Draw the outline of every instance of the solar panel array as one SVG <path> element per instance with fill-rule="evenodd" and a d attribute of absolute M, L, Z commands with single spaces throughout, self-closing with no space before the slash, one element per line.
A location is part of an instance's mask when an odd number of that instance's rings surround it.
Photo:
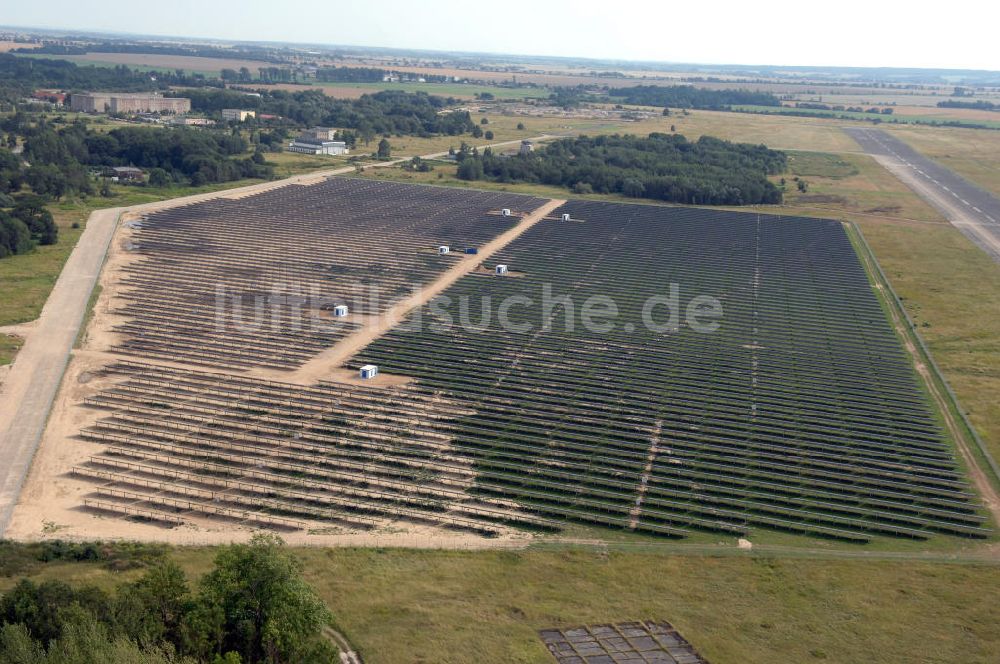
<path fill-rule="evenodd" d="M 92 508 L 174 524 L 203 516 L 277 528 L 380 528 L 398 520 L 497 535 L 511 528 L 552 531 L 569 521 L 678 537 L 703 529 L 743 536 L 761 527 L 865 542 L 875 534 L 922 538 L 938 533 L 981 537 L 987 533 L 978 501 L 961 472 L 841 225 L 832 221 L 664 207 L 572 201 L 526 232 L 418 313 L 424 325 L 395 329 L 352 358 L 350 365 L 377 364 L 387 384 L 294 384 L 279 378 L 403 296 L 454 263 L 435 246 L 479 246 L 517 222 L 498 210 L 532 211 L 543 202 L 529 197 L 353 180 L 333 181 L 151 214 L 131 238 L 140 257 L 126 267 L 120 359 L 103 370 L 114 385 L 88 397 L 86 403 L 108 413 L 81 433 L 104 448 L 74 470 L 97 487 L 84 501 Z M 302 330 L 289 325 L 215 328 L 214 291 L 218 282 L 247 302 L 287 282 L 321 292 L 331 306 L 374 287 L 381 297 L 348 302 L 357 318 L 330 330 Z M 583 324 L 584 301 L 600 295 L 617 306 L 612 329 L 597 330 Z M 717 299 L 723 312 L 717 319 L 697 305 L 689 312 L 715 331 L 693 329 L 687 307 L 698 295 Z M 663 323 L 676 285 L 677 329 L 650 329 L 642 312 Z M 572 307 L 542 307 L 546 287 L 552 297 L 570 296 Z M 275 370 L 273 381 L 243 371 L 259 367 Z M 300 303 L 286 303 L 279 315 L 292 317 Z M 511 267 L 507 276 L 494 275 L 497 263 Z M 457 324 L 438 326 L 443 312 Z"/>
<path fill-rule="evenodd" d="M 512 226 L 518 218 L 499 216 L 498 209 L 532 210 L 543 201 L 513 194 L 470 192 L 339 178 L 308 186 L 292 185 L 237 199 L 222 198 L 153 213 L 138 222 L 129 243 L 138 260 L 125 265 L 117 313 L 128 319 L 115 329 L 124 336 L 116 350 L 134 356 L 230 369 L 257 367 L 291 369 L 358 328 L 360 317 L 384 312 L 394 301 L 411 293 L 411 287 L 429 282 L 455 259 L 435 254 L 438 244 L 477 247 Z M 348 320 L 333 320 L 330 313 L 335 304 L 348 304 L 354 316 Z"/>
<path fill-rule="evenodd" d="M 682 535 L 698 528 L 742 534 L 761 526 L 860 541 L 877 534 L 922 538 L 936 532 L 975 536 L 986 534 L 977 500 L 964 479 L 842 226 L 835 221 L 689 209 L 574 201 L 556 212 L 580 221 L 545 221 L 523 234 L 491 262 L 507 264 L 520 278 L 469 276 L 457 283 L 436 306 L 458 320 L 460 302 L 492 301 L 490 319 L 473 332 L 462 326 L 393 331 L 359 354 L 356 363 L 378 363 L 384 371 L 417 377 L 419 386 L 440 391 L 475 414 L 462 418 L 454 445 L 476 462 L 478 493 L 520 501 L 527 510 L 617 527 Z M 672 283 L 678 287 L 681 309 L 698 295 L 717 298 L 723 308 L 717 331 L 700 333 L 685 323 L 683 309 L 677 331 L 652 331 L 641 321 L 648 298 L 669 295 Z M 583 301 L 600 294 L 618 305 L 614 331 L 588 331 L 580 315 Z M 575 329 L 567 330 L 564 306 L 545 313 L 540 303 L 547 284 L 553 295 L 573 297 Z M 500 323 L 499 303 L 514 295 L 535 301 L 507 309 L 509 323 L 532 327 L 518 332 Z M 666 304 L 652 310 L 657 322 L 666 322 Z"/>

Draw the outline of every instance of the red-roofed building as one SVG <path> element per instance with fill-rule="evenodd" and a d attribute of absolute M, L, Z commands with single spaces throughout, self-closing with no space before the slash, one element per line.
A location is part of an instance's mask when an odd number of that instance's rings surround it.
<path fill-rule="evenodd" d="M 67 97 L 66 93 L 50 90 L 40 90 L 33 91 L 32 98 L 42 101 L 45 101 L 60 105 L 64 105 Z"/>

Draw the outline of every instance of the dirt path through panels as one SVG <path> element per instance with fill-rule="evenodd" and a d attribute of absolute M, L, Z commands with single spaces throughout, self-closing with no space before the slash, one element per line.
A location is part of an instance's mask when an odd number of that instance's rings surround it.
<path fill-rule="evenodd" d="M 264 370 L 250 371 L 250 375 L 307 385 L 311 385 L 321 380 L 336 380 L 344 363 L 364 348 L 397 326 L 409 312 L 424 305 L 462 278 L 475 270 L 485 261 L 566 202 L 565 200 L 550 200 L 526 216 L 517 224 L 481 247 L 477 255 L 466 255 L 436 279 L 412 295 L 399 301 L 383 314 L 371 318 L 368 324 L 310 360 L 293 372 Z M 378 378 L 373 383 L 378 384 Z"/>
<path fill-rule="evenodd" d="M 865 250 L 857 252 L 864 262 L 867 271 L 876 280 L 878 288 L 886 297 L 892 325 L 903 342 L 908 353 L 912 356 L 915 369 L 921 378 L 936 405 L 974 484 L 980 495 L 995 524 L 1000 524 L 1000 497 L 986 473 L 981 467 L 973 452 L 964 427 L 956 421 L 949 407 L 950 400 L 948 395 L 943 394 L 935 379 L 932 369 L 927 366 L 920 350 L 913 340 L 913 333 L 909 323 L 900 311 L 899 306 L 881 271 L 874 262 L 869 249 L 865 246 Z M 864 243 L 860 230 L 855 228 L 855 231 Z"/>

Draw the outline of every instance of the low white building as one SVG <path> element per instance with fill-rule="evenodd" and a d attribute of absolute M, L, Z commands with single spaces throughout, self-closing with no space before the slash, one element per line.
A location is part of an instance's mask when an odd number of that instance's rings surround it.
<path fill-rule="evenodd" d="M 368 365 L 360 366 L 359 375 L 361 379 L 371 379 L 375 377 L 378 373 L 378 367 L 375 365 Z"/>
<path fill-rule="evenodd" d="M 334 307 L 334 317 L 343 317 L 348 316 L 349 310 L 347 305 L 338 305 Z"/>
<path fill-rule="evenodd" d="M 339 155 L 348 153 L 348 148 L 344 141 L 325 140 L 309 136 L 304 135 L 297 138 L 288 145 L 288 151 L 305 154 L 320 155 Z"/>
<path fill-rule="evenodd" d="M 233 109 L 223 109 L 221 110 L 223 120 L 228 121 L 235 121 L 244 122 L 249 118 L 256 117 L 256 112 L 251 110 Z"/>
<path fill-rule="evenodd" d="M 504 264 L 497 264 L 495 270 L 495 275 L 504 275 L 508 273 L 508 265 Z"/>

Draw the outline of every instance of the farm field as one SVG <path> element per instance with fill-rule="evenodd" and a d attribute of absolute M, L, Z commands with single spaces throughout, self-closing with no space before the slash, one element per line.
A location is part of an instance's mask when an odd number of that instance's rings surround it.
<path fill-rule="evenodd" d="M 310 81 L 306 84 L 254 84 L 254 88 L 300 91 L 312 89 L 320 89 L 330 97 L 351 99 L 383 90 L 401 91 L 412 93 L 421 92 L 432 95 L 470 100 L 480 93 L 490 93 L 498 99 L 523 99 L 529 97 L 547 97 L 549 93 L 545 88 L 508 88 L 464 83 L 408 82 L 338 83 Z"/>
<path fill-rule="evenodd" d="M 36 48 L 40 44 L 29 44 L 11 41 L 0 41 L 0 53 L 4 53 L 21 48 Z"/>
<path fill-rule="evenodd" d="M 71 61 L 79 65 L 88 65 L 112 67 L 124 64 L 142 70 L 172 70 L 181 69 L 190 73 L 197 73 L 213 77 L 218 77 L 222 69 L 228 68 L 236 70 L 245 67 L 256 73 L 257 68 L 273 66 L 269 63 L 257 60 L 231 59 L 158 54 L 116 53 L 87 53 L 75 55 L 35 54 L 21 54 L 28 57 L 55 59 Z"/>

